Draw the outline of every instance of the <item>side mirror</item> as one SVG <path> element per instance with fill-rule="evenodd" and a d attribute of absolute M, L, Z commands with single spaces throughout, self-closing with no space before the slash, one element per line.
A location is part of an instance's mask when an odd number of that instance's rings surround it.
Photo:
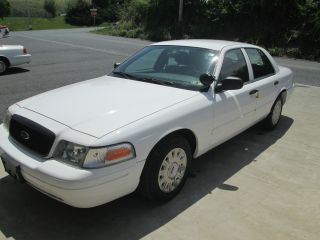
<path fill-rule="evenodd" d="M 213 83 L 215 79 L 211 74 L 207 73 L 203 74 L 202 74 L 199 79 L 200 79 L 200 81 L 205 87 L 209 88 L 212 83 Z"/>
<path fill-rule="evenodd" d="M 115 69 L 122 63 L 114 63 L 114 69 Z"/>
<path fill-rule="evenodd" d="M 240 78 L 232 76 L 230 76 L 218 82 L 216 86 L 215 85 L 215 90 L 216 92 L 220 92 L 224 90 L 232 90 L 241 89 L 243 86 L 243 80 Z"/>

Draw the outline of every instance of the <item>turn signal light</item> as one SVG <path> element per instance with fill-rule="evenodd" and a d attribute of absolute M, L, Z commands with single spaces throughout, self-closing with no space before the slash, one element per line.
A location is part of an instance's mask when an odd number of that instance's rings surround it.
<path fill-rule="evenodd" d="M 131 155 L 132 155 L 132 153 L 131 149 L 123 147 L 122 148 L 112 149 L 107 151 L 106 156 L 106 160 L 109 161 L 116 160 L 127 157 Z"/>

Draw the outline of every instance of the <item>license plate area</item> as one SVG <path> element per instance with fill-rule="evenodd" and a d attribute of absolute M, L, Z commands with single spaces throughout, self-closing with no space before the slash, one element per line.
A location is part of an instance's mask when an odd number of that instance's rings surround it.
<path fill-rule="evenodd" d="M 14 160 L 12 158 L 5 154 L 2 154 L 1 158 L 4 168 L 7 173 L 18 181 L 22 183 L 26 182 L 21 173 L 21 169 L 19 164 Z"/>

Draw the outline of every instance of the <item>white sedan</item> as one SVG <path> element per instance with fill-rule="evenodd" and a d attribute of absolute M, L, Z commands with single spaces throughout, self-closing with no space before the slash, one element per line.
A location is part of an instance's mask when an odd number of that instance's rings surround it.
<path fill-rule="evenodd" d="M 23 64 L 30 63 L 31 59 L 31 55 L 28 52 L 26 48 L 20 45 L 0 45 L 0 74 L 4 73 L 7 69 L 8 67 L 21 65 Z"/>
<path fill-rule="evenodd" d="M 293 90 L 293 77 L 290 69 L 278 66 L 266 50 L 256 46 L 243 43 L 209 40 L 179 40 L 158 43 L 147 46 L 119 65 L 109 75 L 71 85 L 38 95 L 17 103 L 9 107 L 3 123 L 0 127 L 0 149 L 2 161 L 7 172 L 18 180 L 25 182 L 47 195 L 72 206 L 84 208 L 97 206 L 113 200 L 139 189 L 141 193 L 153 200 L 164 201 L 171 199 L 180 191 L 186 180 L 191 161 L 260 121 L 269 129 L 275 128 L 279 122 L 283 105 Z"/>

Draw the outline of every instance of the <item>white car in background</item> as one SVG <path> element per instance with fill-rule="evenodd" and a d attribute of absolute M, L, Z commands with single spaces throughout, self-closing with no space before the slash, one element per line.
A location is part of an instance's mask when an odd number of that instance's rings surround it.
<path fill-rule="evenodd" d="M 9 67 L 16 66 L 28 63 L 32 62 L 31 61 L 31 55 L 30 55 L 25 47 L 20 45 L 1 45 L 0 43 L 0 74 L 4 73 L 7 69 Z"/>
<path fill-rule="evenodd" d="M 278 66 L 266 50 L 256 46 L 243 43 L 209 40 L 179 40 L 158 43 L 147 46 L 119 65 L 115 64 L 115 70 L 109 75 L 71 85 L 41 94 L 19 102 L 9 107 L 0 130 L 0 153 L 6 171 L 15 178 L 30 185 L 51 197 L 72 206 L 85 208 L 100 205 L 118 198 L 139 189 L 141 193 L 153 200 L 164 201 L 171 199 L 180 191 L 186 181 L 191 161 L 260 121 L 269 129 L 275 128 L 280 120 L 282 107 L 293 90 L 293 77 L 290 69 Z"/>

